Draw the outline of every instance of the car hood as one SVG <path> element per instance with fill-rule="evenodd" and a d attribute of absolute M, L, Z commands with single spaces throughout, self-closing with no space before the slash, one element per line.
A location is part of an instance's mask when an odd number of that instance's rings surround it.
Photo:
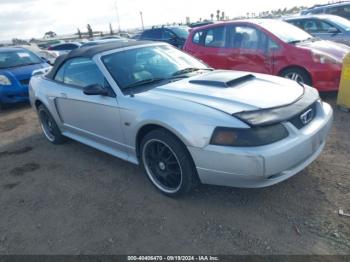
<path fill-rule="evenodd" d="M 320 41 L 312 41 L 304 42 L 297 44 L 297 48 L 298 47 L 312 51 L 321 52 L 321 53 L 329 55 L 337 59 L 342 62 L 344 58 L 350 51 L 350 47 L 346 45 L 330 41 L 322 40 Z"/>
<path fill-rule="evenodd" d="M 18 67 L 5 69 L 0 69 L 0 74 L 4 74 L 9 75 L 19 80 L 29 79 L 31 76 L 33 71 L 35 70 L 44 68 L 49 67 L 49 65 L 45 63 L 42 63 L 38 64 L 30 65 Z"/>
<path fill-rule="evenodd" d="M 149 91 L 155 95 L 160 96 L 170 96 L 177 99 L 189 101 L 200 104 L 231 114 L 243 111 L 272 108 L 279 107 L 290 104 L 298 100 L 304 94 L 304 87 L 296 82 L 286 79 L 278 77 L 260 74 L 253 74 L 245 72 L 220 70 L 209 72 L 157 87 Z"/>

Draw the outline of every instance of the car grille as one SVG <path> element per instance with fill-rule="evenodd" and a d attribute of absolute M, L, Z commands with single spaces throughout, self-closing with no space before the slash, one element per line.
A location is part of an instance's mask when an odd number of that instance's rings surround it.
<path fill-rule="evenodd" d="M 316 102 L 315 102 L 301 113 L 295 116 L 289 120 L 296 128 L 300 129 L 309 124 L 315 118 L 316 114 Z M 305 121 L 306 120 L 308 121 Z"/>
<path fill-rule="evenodd" d="M 24 80 L 20 80 L 21 85 L 25 85 L 25 86 L 29 85 L 30 79 L 22 79 Z"/>

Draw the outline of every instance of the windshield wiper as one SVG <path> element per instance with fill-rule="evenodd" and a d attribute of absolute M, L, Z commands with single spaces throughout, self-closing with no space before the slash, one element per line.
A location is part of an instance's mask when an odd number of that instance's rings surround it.
<path fill-rule="evenodd" d="M 291 44 L 296 44 L 302 42 L 302 40 L 295 40 L 293 41 L 289 41 L 286 43 Z"/>
<path fill-rule="evenodd" d="M 296 44 L 302 42 L 313 41 L 311 42 L 317 41 L 320 39 L 315 37 L 311 37 L 306 39 L 301 40 L 297 40 L 286 42 L 289 44 Z"/>
<path fill-rule="evenodd" d="M 140 86 L 151 84 L 157 83 L 162 81 L 166 79 L 162 78 L 148 78 L 150 79 L 146 79 L 138 81 L 126 86 L 123 88 L 124 90 L 127 89 Z"/>
<path fill-rule="evenodd" d="M 172 74 L 172 76 L 176 76 L 189 73 L 202 70 L 207 70 L 211 71 L 214 69 L 208 68 L 194 68 L 188 67 L 190 68 L 187 68 L 177 71 Z"/>

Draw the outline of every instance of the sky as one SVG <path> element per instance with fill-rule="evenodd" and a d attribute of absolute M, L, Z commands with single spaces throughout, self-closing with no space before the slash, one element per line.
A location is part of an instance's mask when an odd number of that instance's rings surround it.
<path fill-rule="evenodd" d="M 9 40 L 13 38 L 28 39 L 33 37 L 40 38 L 48 31 L 53 31 L 59 34 L 69 34 L 76 33 L 78 27 L 82 31 L 86 31 L 86 26 L 89 22 L 93 30 L 100 31 L 109 31 L 109 23 L 112 23 L 113 29 L 118 29 L 117 9 L 119 15 L 120 29 L 127 29 L 141 27 L 140 11 L 142 11 L 145 26 L 164 24 L 168 22 L 186 22 L 186 17 L 190 17 L 192 22 L 200 19 L 210 18 L 210 14 L 220 10 L 224 11 L 227 16 L 232 17 L 244 15 L 248 12 L 258 12 L 276 9 L 303 5 L 308 6 L 321 3 L 328 3 L 328 0 L 246 0 L 242 1 L 228 0 L 129 0 L 0 0 L 0 41 Z"/>

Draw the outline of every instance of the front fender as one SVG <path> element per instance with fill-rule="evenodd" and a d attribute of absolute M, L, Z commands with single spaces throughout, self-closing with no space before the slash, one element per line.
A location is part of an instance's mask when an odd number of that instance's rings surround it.
<path fill-rule="evenodd" d="M 200 123 L 189 119 L 189 116 L 179 115 L 172 115 L 165 111 L 161 112 L 157 111 L 149 111 L 139 116 L 137 120 L 137 124 L 134 129 L 138 131 L 133 135 L 132 139 L 135 143 L 139 130 L 143 127 L 147 125 L 157 125 L 164 128 L 168 130 L 178 137 L 186 146 L 199 147 L 203 147 L 207 145 L 211 137 L 212 132 L 215 128 L 215 125 L 207 124 Z"/>
<path fill-rule="evenodd" d="M 201 148 L 206 146 L 209 142 L 214 129 L 218 126 L 235 127 L 245 127 L 246 125 L 232 116 L 228 114 L 203 105 L 193 103 L 185 101 L 165 101 L 165 99 L 158 99 L 150 103 L 141 99 L 133 98 L 127 98 L 123 99 L 119 99 L 120 111 L 121 118 L 126 144 L 131 147 L 136 148 L 136 140 L 139 130 L 146 125 L 156 125 L 165 128 L 175 135 L 187 146 L 197 147 Z"/>

